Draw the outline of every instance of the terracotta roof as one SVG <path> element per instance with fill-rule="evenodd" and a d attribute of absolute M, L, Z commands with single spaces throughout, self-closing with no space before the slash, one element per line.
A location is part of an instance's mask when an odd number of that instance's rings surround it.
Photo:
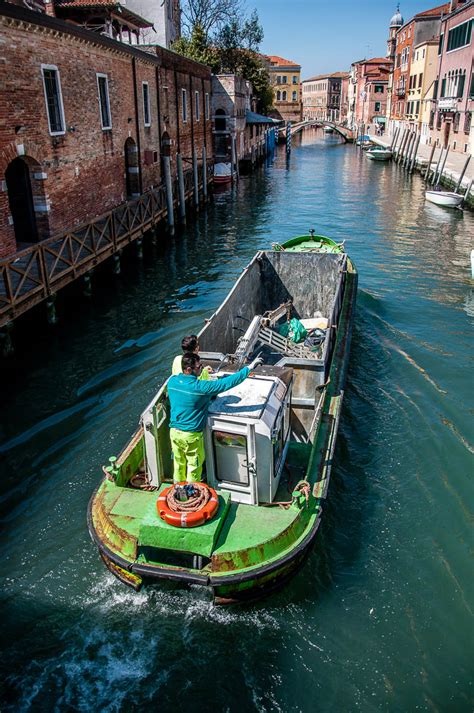
<path fill-rule="evenodd" d="M 302 80 L 304 82 L 319 80 L 329 78 L 335 78 L 333 79 L 348 77 L 351 75 L 347 72 L 336 72 L 334 73 L 328 73 L 315 76 Z"/>
<path fill-rule="evenodd" d="M 53 0 L 54 6 L 63 10 L 68 10 L 69 8 L 86 9 L 100 8 L 106 10 L 115 11 L 123 16 L 124 20 L 131 22 L 140 27 L 152 27 L 153 23 L 134 12 L 119 2 L 112 0 Z"/>
<path fill-rule="evenodd" d="M 266 56 L 266 58 L 273 64 L 280 66 L 291 66 L 297 67 L 301 66 L 297 63 L 279 56 L 272 56 Z"/>
<path fill-rule="evenodd" d="M 449 13 L 450 8 L 450 4 L 449 2 L 442 5 L 436 7 L 416 14 L 413 19 L 422 17 L 431 16 L 435 16 Z"/>

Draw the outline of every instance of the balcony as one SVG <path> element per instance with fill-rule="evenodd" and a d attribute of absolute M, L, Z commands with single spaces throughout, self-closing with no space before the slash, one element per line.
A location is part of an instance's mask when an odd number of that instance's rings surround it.
<path fill-rule="evenodd" d="M 405 96 L 406 92 L 406 91 L 405 87 L 398 87 L 395 89 L 395 93 L 397 97 L 401 97 Z"/>
<path fill-rule="evenodd" d="M 458 97 L 443 97 L 438 100 L 438 109 L 446 111 L 454 111 L 457 109 L 458 101 Z"/>

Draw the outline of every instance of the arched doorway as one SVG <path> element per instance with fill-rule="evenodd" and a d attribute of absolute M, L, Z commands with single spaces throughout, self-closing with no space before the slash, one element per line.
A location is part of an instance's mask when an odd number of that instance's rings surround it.
<path fill-rule="evenodd" d="M 140 196 L 140 187 L 137 144 L 130 136 L 126 141 L 124 150 L 125 156 L 126 182 L 126 187 L 127 199 L 135 198 Z"/>
<path fill-rule="evenodd" d="M 29 167 L 25 160 L 19 157 L 11 162 L 8 166 L 5 173 L 5 178 L 8 194 L 9 205 L 12 218 L 17 245 L 28 243 L 34 243 L 38 242 L 39 238 L 35 212 Z"/>

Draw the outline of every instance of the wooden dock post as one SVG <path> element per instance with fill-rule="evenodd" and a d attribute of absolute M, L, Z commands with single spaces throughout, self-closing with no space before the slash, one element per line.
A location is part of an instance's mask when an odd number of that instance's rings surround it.
<path fill-rule="evenodd" d="M 440 148 L 440 155 L 439 155 L 437 164 L 435 170 L 431 179 L 431 184 L 434 184 L 436 178 L 443 153 L 443 148 Z"/>
<path fill-rule="evenodd" d="M 435 186 L 438 186 L 439 183 L 445 166 L 450 147 L 448 144 L 444 158 L 444 159 L 441 165 L 438 176 L 436 181 Z"/>
<path fill-rule="evenodd" d="M 435 149 L 435 144 L 434 146 L 433 144 L 432 149 L 428 162 L 424 176 L 425 181 L 426 181 L 428 176 L 431 169 L 431 164 L 432 162 Z"/>
<path fill-rule="evenodd" d="M 406 141 L 408 137 L 408 130 L 405 128 L 403 131 L 403 133 L 399 148 L 397 154 L 397 163 L 400 163 L 402 156 L 403 158 L 403 153 L 405 146 Z"/>
<path fill-rule="evenodd" d="M 178 195 L 179 199 L 178 203 L 179 209 L 179 220 L 182 225 L 186 225 L 186 205 L 185 192 L 184 177 L 182 157 L 180 153 L 177 153 L 176 157 L 177 161 L 178 189 Z"/>
<path fill-rule="evenodd" d="M 198 168 L 197 155 L 195 150 L 193 147 L 192 160 L 193 169 L 194 199 L 194 206 L 196 210 L 199 210 L 199 183 Z"/>
<path fill-rule="evenodd" d="M 202 156 L 203 188 L 203 198 L 206 203 L 208 199 L 207 171 L 207 155 L 206 148 L 207 147 L 203 146 L 202 151 Z"/>
<path fill-rule="evenodd" d="M 400 130 L 400 127 L 397 127 L 394 134 L 392 138 L 392 143 L 391 141 L 390 149 L 392 152 L 393 153 L 396 145 L 396 141 L 397 141 Z"/>
<path fill-rule="evenodd" d="M 175 230 L 174 217 L 173 194 L 170 157 L 169 155 L 163 155 L 163 160 L 166 194 L 167 212 L 168 226 L 169 232 L 173 235 Z"/>
<path fill-rule="evenodd" d="M 56 325 L 58 321 L 57 316 L 55 305 L 56 298 L 56 294 L 52 292 L 48 297 L 46 301 L 46 310 L 47 322 L 51 325 Z"/>
<path fill-rule="evenodd" d="M 467 199 L 470 193 L 474 180 L 472 178 L 468 185 L 466 190 L 462 201 L 460 205 L 462 206 Z M 473 274 L 473 278 L 474 280 L 474 276 Z"/>
<path fill-rule="evenodd" d="M 13 322 L 6 322 L 0 330 L 0 353 L 3 358 L 6 358 L 14 354 L 14 349 L 13 342 L 11 336 L 11 332 L 13 328 Z"/>
<path fill-rule="evenodd" d="M 412 131 L 410 131 L 410 134 L 408 144 L 407 143 L 406 153 L 403 164 L 404 168 L 408 168 L 410 161 L 416 134 Z"/>
<path fill-rule="evenodd" d="M 409 172 L 412 174 L 415 167 L 417 153 L 421 139 L 421 134 L 419 134 L 416 140 L 415 146 L 414 148 L 413 155 L 409 169 Z"/>
<path fill-rule="evenodd" d="M 471 157 L 470 153 L 467 158 L 463 168 L 459 179 L 454 192 L 457 193 L 460 187 L 467 168 L 469 164 Z"/>
<path fill-rule="evenodd" d="M 92 295 L 91 270 L 90 272 L 85 274 L 83 277 L 83 295 L 89 299 Z"/>
<path fill-rule="evenodd" d="M 113 273 L 117 276 L 121 274 L 120 253 L 122 251 L 119 251 L 113 255 Z"/>
<path fill-rule="evenodd" d="M 140 237 L 136 239 L 136 254 L 138 259 L 141 260 L 143 259 L 143 239 Z"/>

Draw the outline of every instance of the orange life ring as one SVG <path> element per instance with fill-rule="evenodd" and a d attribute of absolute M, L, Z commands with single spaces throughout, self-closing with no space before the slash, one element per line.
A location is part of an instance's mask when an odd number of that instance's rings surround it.
<path fill-rule="evenodd" d="M 171 486 L 162 491 L 157 500 L 157 508 L 160 518 L 169 524 L 178 527 L 186 528 L 195 527 L 202 525 L 216 514 L 219 506 L 218 497 L 216 491 L 206 484 L 200 483 L 201 486 L 205 486 L 210 492 L 210 498 L 204 507 L 197 511 L 189 512 L 176 512 L 170 509 L 167 503 L 167 495 L 173 489 L 174 485 Z"/>

